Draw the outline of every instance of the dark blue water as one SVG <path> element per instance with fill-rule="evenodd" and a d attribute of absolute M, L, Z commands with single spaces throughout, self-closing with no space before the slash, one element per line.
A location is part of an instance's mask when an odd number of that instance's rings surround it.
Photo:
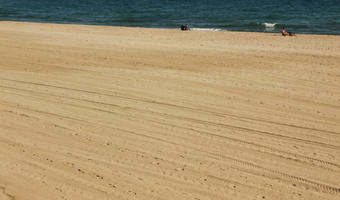
<path fill-rule="evenodd" d="M 242 31 L 271 32 L 279 32 L 283 25 L 287 26 L 288 31 L 292 31 L 298 33 L 331 34 L 340 35 L 340 0 L 0 0 L 0 20 L 31 21 L 42 22 L 106 25 L 121 26 L 151 27 L 170 28 L 178 28 L 181 23 L 188 23 L 190 27 Z"/>

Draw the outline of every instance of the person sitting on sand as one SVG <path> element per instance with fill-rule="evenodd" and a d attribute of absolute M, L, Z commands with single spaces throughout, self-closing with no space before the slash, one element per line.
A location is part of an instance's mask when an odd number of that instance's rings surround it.
<path fill-rule="evenodd" d="M 286 31 L 285 27 L 283 27 L 281 32 L 282 34 L 282 36 L 296 36 L 296 34 L 291 32 L 286 32 Z"/>

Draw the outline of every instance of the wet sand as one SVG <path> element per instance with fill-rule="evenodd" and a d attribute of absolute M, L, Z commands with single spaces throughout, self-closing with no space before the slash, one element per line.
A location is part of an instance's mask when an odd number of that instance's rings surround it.
<path fill-rule="evenodd" d="M 61 199 L 76 200 L 99 199 L 192 200 L 303 199 L 307 200 L 326 199 L 337 200 L 340 196 L 340 36 L 312 35 L 299 35 L 295 37 L 283 37 L 279 34 L 263 33 L 197 31 L 183 32 L 176 30 L 30 23 L 1 21 L 0 26 L 0 199 L 32 200 Z"/>

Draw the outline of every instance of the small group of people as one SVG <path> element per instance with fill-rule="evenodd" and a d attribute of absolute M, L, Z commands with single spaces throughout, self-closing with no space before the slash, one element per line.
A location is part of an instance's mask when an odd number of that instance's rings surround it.
<path fill-rule="evenodd" d="M 190 30 L 189 25 L 187 24 L 182 24 L 181 27 L 182 32 L 183 31 L 187 31 Z"/>

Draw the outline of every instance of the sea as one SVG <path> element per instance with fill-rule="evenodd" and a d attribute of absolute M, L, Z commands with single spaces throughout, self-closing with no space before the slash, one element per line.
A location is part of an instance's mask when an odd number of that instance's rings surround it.
<path fill-rule="evenodd" d="M 181 24 L 188 24 L 193 30 L 210 31 L 236 31 L 259 32 L 279 32 L 284 25 L 288 31 L 304 34 L 319 34 L 340 35 L 340 0 L 0 0 L 0 20 L 57 23 L 97 25 L 137 27 L 160 28 L 167 28 L 172 29 L 179 28 Z"/>

